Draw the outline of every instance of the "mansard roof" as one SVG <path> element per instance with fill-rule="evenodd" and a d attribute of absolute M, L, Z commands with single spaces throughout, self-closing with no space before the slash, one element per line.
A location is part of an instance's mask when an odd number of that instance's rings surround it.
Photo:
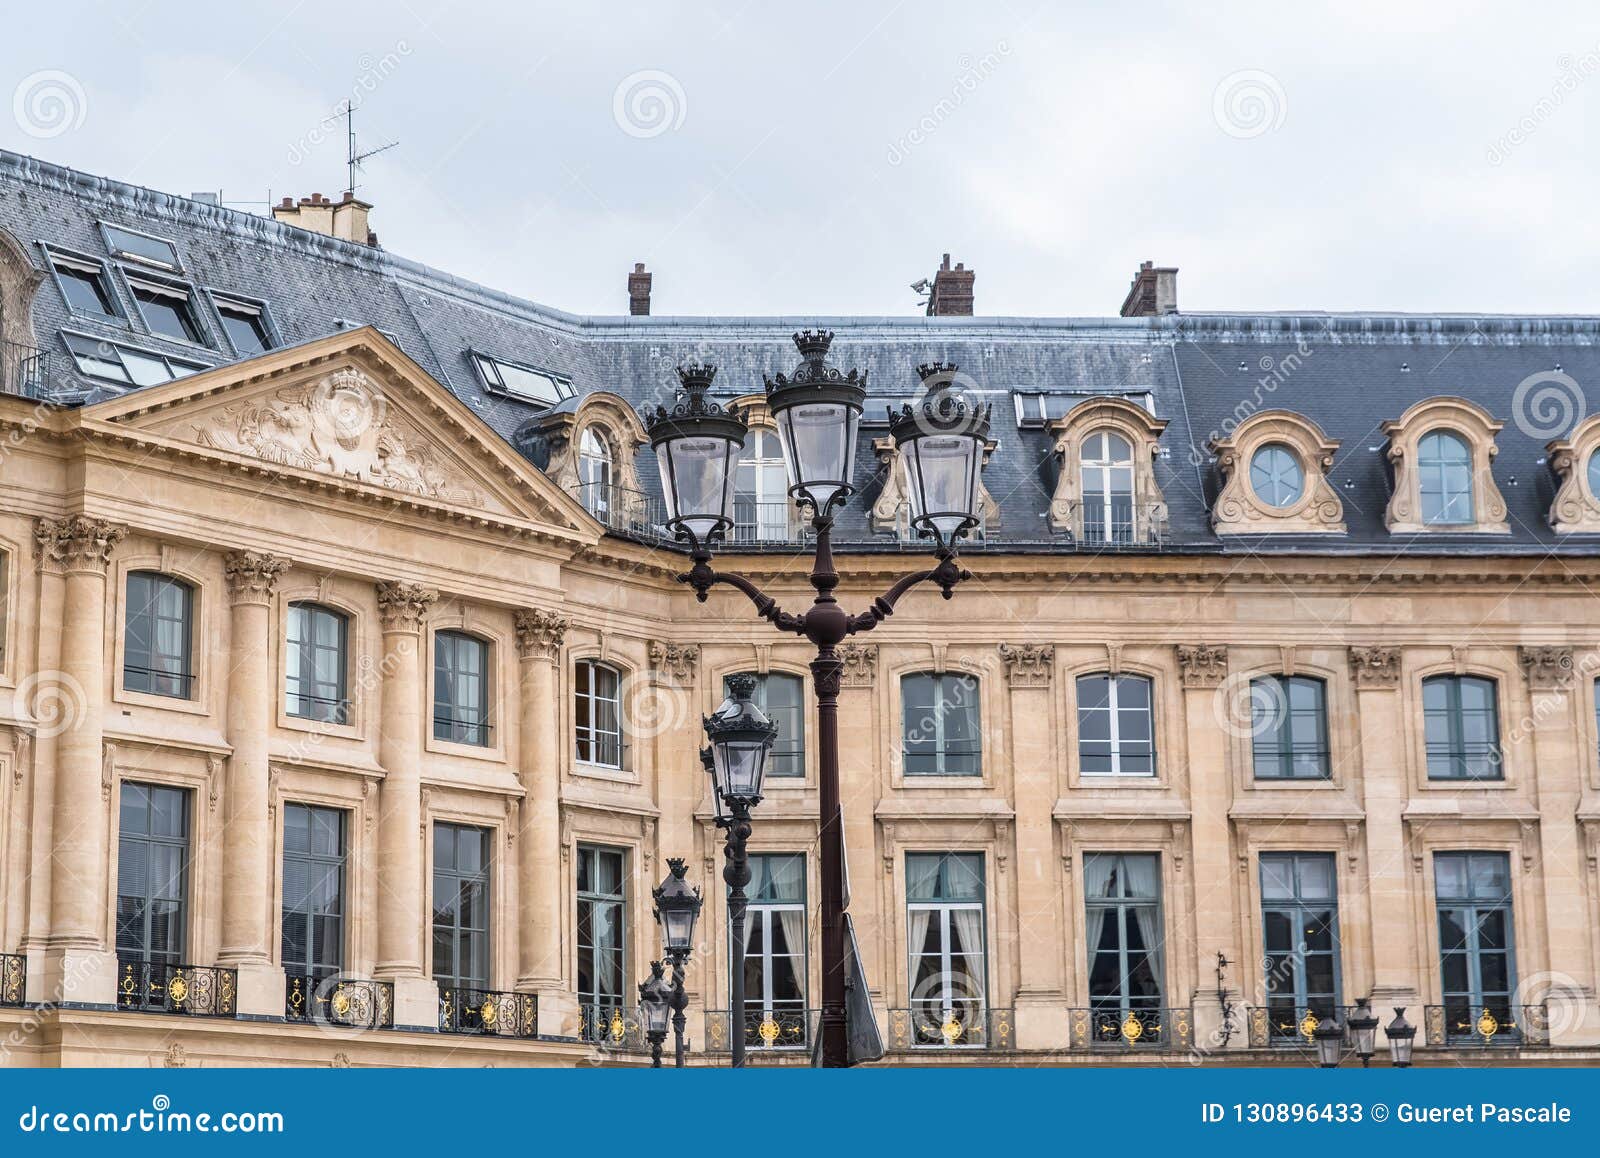
<path fill-rule="evenodd" d="M 1288 313 L 1204 313 L 1141 318 L 957 317 L 616 317 L 574 315 L 476 284 L 377 248 L 344 242 L 240 211 L 142 188 L 0 151 L 0 228 L 22 243 L 36 269 L 46 271 L 48 249 L 84 255 L 114 267 L 101 224 L 127 226 L 174 242 L 182 259 L 181 279 L 202 291 L 266 302 L 280 346 L 308 343 L 345 327 L 375 326 L 510 444 L 538 463 L 544 453 L 530 421 L 548 409 L 487 389 L 474 364 L 474 352 L 548 373 L 580 394 L 607 390 L 640 407 L 670 396 L 679 362 L 704 359 L 718 365 L 717 392 L 730 397 L 758 392 L 764 376 L 794 368 L 793 332 L 821 327 L 835 332 L 831 361 L 868 371 L 871 386 L 858 461 L 862 496 L 841 519 L 839 537 L 855 547 L 903 548 L 866 521 L 884 471 L 871 449 L 886 407 L 915 393 L 918 362 L 953 362 L 995 401 L 995 442 L 984 480 L 1001 513 L 990 548 L 1041 552 L 1074 549 L 1050 524 L 1050 503 L 1060 468 L 1047 422 L 1020 422 L 1019 396 L 1040 394 L 1049 420 L 1089 397 L 1108 394 L 1135 400 L 1166 422 L 1154 471 L 1170 517 L 1161 540 L 1140 549 L 1192 552 L 1600 553 L 1600 538 L 1555 534 L 1546 519 L 1556 487 L 1543 449 L 1584 417 L 1583 401 L 1563 426 L 1531 406 L 1530 375 L 1562 373 L 1581 385 L 1600 382 L 1600 317 Z M 1391 535 L 1383 524 L 1391 477 L 1382 425 L 1422 400 L 1445 394 L 1473 400 L 1502 423 L 1493 475 L 1507 503 L 1510 536 Z M 1327 477 L 1343 499 L 1347 535 L 1216 537 L 1207 512 L 1223 484 L 1207 442 L 1265 408 L 1303 413 L 1341 445 Z M 154 337 L 135 319 L 122 325 L 73 314 L 47 274 L 33 300 L 33 339 L 49 356 L 49 397 L 68 406 L 114 397 L 121 389 L 78 373 L 65 344 L 67 333 L 122 342 L 209 367 L 239 360 L 218 332 L 206 348 Z M 638 473 L 646 488 L 656 485 L 654 463 L 641 456 Z M 128 288 L 112 276 L 125 305 Z"/>

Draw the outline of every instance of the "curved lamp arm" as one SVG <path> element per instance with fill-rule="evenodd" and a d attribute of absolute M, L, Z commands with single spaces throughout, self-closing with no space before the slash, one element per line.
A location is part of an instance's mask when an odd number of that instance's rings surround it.
<path fill-rule="evenodd" d="M 712 587 L 719 583 L 731 586 L 742 592 L 751 600 L 760 616 L 771 622 L 780 630 L 804 635 L 805 620 L 781 609 L 774 600 L 741 575 L 716 571 L 712 566 L 709 552 L 697 551 L 692 555 L 693 565 L 690 571 L 678 574 L 675 579 L 692 587 L 699 602 L 705 602 Z"/>
<path fill-rule="evenodd" d="M 852 634 L 872 629 L 892 614 L 899 599 L 912 588 L 924 582 L 933 582 L 941 588 L 942 597 L 947 600 L 952 598 L 954 585 L 971 577 L 971 573 L 959 566 L 953 552 L 945 550 L 940 552 L 938 564 L 932 569 L 907 575 L 898 581 L 886 592 L 874 600 L 870 609 L 850 618 L 848 631 Z"/>

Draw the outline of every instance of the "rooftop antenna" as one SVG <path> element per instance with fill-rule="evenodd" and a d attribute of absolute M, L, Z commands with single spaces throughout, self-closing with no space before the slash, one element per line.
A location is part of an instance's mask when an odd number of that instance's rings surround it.
<path fill-rule="evenodd" d="M 345 116 L 347 121 L 347 186 L 345 190 L 346 196 L 353 198 L 357 187 L 356 174 L 365 160 L 396 147 L 400 142 L 394 141 L 364 152 L 358 152 L 357 141 L 354 125 L 355 102 L 351 100 L 346 102 Z"/>

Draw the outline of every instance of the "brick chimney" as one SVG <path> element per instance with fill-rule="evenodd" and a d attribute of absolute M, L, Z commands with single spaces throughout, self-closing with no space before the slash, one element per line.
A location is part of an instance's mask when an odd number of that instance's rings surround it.
<path fill-rule="evenodd" d="M 296 202 L 293 197 L 286 197 L 272 209 L 272 217 L 280 222 L 342 240 L 376 246 L 378 237 L 370 230 L 369 217 L 372 205 L 359 199 L 347 190 L 340 201 L 334 202 L 317 192 Z"/>
<path fill-rule="evenodd" d="M 975 271 L 967 270 L 961 262 L 951 267 L 950 255 L 946 252 L 934 279 L 926 311 L 928 316 L 972 316 L 974 311 L 974 287 Z"/>
<path fill-rule="evenodd" d="M 631 316 L 649 316 L 651 311 L 652 274 L 647 272 L 643 263 L 636 263 L 632 271 L 628 276 L 629 311 Z"/>
<path fill-rule="evenodd" d="M 1145 317 L 1177 313 L 1176 285 L 1177 267 L 1155 268 L 1150 260 L 1141 263 L 1120 311 L 1121 317 Z"/>

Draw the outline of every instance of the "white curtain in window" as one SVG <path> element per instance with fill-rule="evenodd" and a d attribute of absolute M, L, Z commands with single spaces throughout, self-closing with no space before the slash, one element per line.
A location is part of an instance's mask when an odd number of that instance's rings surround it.
<path fill-rule="evenodd" d="M 914 972 L 917 959 L 922 955 L 931 921 L 936 914 L 932 909 L 911 909 L 909 916 L 908 949 Z"/>
<path fill-rule="evenodd" d="M 806 951 L 805 911 L 798 909 L 786 909 L 776 912 L 781 924 L 783 936 L 787 951 L 796 957 L 796 973 L 800 972 L 802 967 L 799 963 Z"/>
<path fill-rule="evenodd" d="M 982 910 L 975 908 L 959 908 L 951 910 L 952 952 L 959 951 L 966 956 L 952 962 L 954 977 L 950 978 L 948 987 L 952 998 L 966 997 L 981 999 L 984 989 L 984 973 Z"/>
<path fill-rule="evenodd" d="M 1159 891 L 1157 860 L 1154 855 L 1132 855 L 1121 858 L 1125 870 L 1124 890 L 1126 895 L 1141 898 L 1152 898 L 1157 896 Z"/>

